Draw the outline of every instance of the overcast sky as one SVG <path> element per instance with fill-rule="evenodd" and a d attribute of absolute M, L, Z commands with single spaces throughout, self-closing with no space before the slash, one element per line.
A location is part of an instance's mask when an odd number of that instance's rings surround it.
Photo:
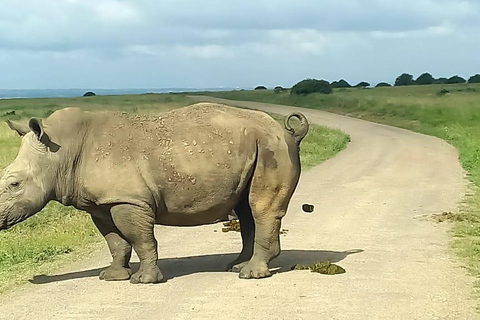
<path fill-rule="evenodd" d="M 290 86 L 305 78 L 325 79 L 330 81 L 344 78 L 353 84 L 365 79 L 373 84 L 380 81 L 392 82 L 401 72 L 409 72 L 417 76 L 426 70 L 436 77 L 458 75 L 467 77 L 480 72 L 480 0 L 294 0 L 113 0 L 2 0 L 0 11 L 0 89 L 45 88 L 101 88 L 250 87 L 258 85 L 273 86 L 277 85 Z"/>

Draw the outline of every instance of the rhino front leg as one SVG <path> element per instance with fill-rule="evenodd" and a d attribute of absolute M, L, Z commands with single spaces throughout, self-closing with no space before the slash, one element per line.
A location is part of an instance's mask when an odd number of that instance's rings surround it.
<path fill-rule="evenodd" d="M 163 276 L 157 265 L 158 254 L 157 253 L 157 242 L 154 236 L 154 230 L 155 218 L 153 212 L 147 210 L 138 206 L 125 204 L 114 206 L 111 210 L 112 218 L 116 226 L 128 241 L 132 245 L 140 260 L 140 268 L 130 279 L 131 283 L 157 283 L 163 281 Z"/>
<path fill-rule="evenodd" d="M 109 214 L 105 214 L 105 216 L 92 216 L 92 220 L 106 240 L 113 259 L 110 267 L 100 272 L 99 279 L 109 281 L 122 280 L 126 280 L 130 279 L 132 273 L 129 264 L 132 247 L 122 236 L 119 231 L 115 226 Z"/>

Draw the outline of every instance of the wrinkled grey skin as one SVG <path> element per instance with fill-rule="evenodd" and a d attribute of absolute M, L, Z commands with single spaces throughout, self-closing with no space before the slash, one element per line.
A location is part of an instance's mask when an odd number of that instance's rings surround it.
<path fill-rule="evenodd" d="M 309 129 L 304 115 L 294 113 L 286 119 L 284 128 L 263 112 L 249 111 L 217 104 L 200 103 L 159 115 L 130 115 L 125 113 L 85 112 L 76 108 L 68 108 L 57 111 L 45 120 L 31 119 L 28 124 L 8 122 L 9 126 L 23 137 L 18 155 L 12 164 L 0 172 L 0 229 L 6 229 L 37 213 L 52 200 L 90 213 L 95 224 L 106 239 L 113 258 L 112 265 L 100 273 L 100 278 L 106 280 L 129 280 L 133 283 L 156 283 L 162 281 L 163 276 L 157 265 L 157 243 L 154 236 L 154 225 L 189 226 L 207 224 L 223 219 L 234 210 L 240 220 L 243 248 L 238 258 L 227 266 L 228 270 L 239 272 L 241 278 L 260 278 L 269 276 L 268 263 L 280 253 L 279 235 L 281 220 L 285 213 L 300 176 L 299 145 Z M 133 276 L 129 267 L 132 245 L 140 258 L 140 268 Z M 296 131 L 289 126 L 291 116 L 301 119 L 301 128 Z"/>

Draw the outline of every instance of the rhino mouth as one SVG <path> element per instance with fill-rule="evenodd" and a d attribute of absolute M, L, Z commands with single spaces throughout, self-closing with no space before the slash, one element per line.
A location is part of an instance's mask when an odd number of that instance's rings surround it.
<path fill-rule="evenodd" d="M 0 226 L 0 230 L 6 230 L 12 227 L 8 225 L 6 217 L 2 219 L 1 218 Z"/>
<path fill-rule="evenodd" d="M 11 228 L 20 222 L 21 222 L 27 218 L 25 216 L 25 219 L 22 215 L 18 215 L 6 214 L 4 218 L 1 220 L 0 225 L 0 230 L 7 230 Z"/>

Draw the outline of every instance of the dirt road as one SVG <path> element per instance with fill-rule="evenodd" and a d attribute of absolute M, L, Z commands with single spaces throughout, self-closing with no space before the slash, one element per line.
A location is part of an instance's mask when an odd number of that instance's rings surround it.
<path fill-rule="evenodd" d="M 183 229 L 158 227 L 156 231 L 159 244 L 160 266 L 168 281 L 158 285 L 132 285 L 127 282 L 105 282 L 98 280 L 97 273 L 111 261 L 106 247 L 88 259 L 53 276 L 38 276 L 29 284 L 1 298 L 1 319 L 295 319 L 476 319 L 472 297 L 472 280 L 459 265 L 448 248 L 447 225 L 418 219 L 423 215 L 455 211 L 466 190 L 464 175 L 455 150 L 441 140 L 399 129 L 318 111 L 302 109 L 310 122 L 341 129 L 351 135 L 352 140 L 347 149 L 334 158 L 303 174 L 283 225 L 289 232 L 282 236 L 283 253 L 270 266 L 281 269 L 270 278 L 262 280 L 240 280 L 236 274 L 221 271 L 240 249 L 240 235 L 236 233 L 221 233 L 221 224 Z M 326 276 L 304 271 L 289 271 L 293 264 L 327 260 L 338 263 L 348 271 L 344 275 Z M 284 114 L 291 111 L 290 107 L 251 103 L 229 103 Z M 302 213 L 301 206 L 304 202 L 315 205 L 313 214 Z"/>

